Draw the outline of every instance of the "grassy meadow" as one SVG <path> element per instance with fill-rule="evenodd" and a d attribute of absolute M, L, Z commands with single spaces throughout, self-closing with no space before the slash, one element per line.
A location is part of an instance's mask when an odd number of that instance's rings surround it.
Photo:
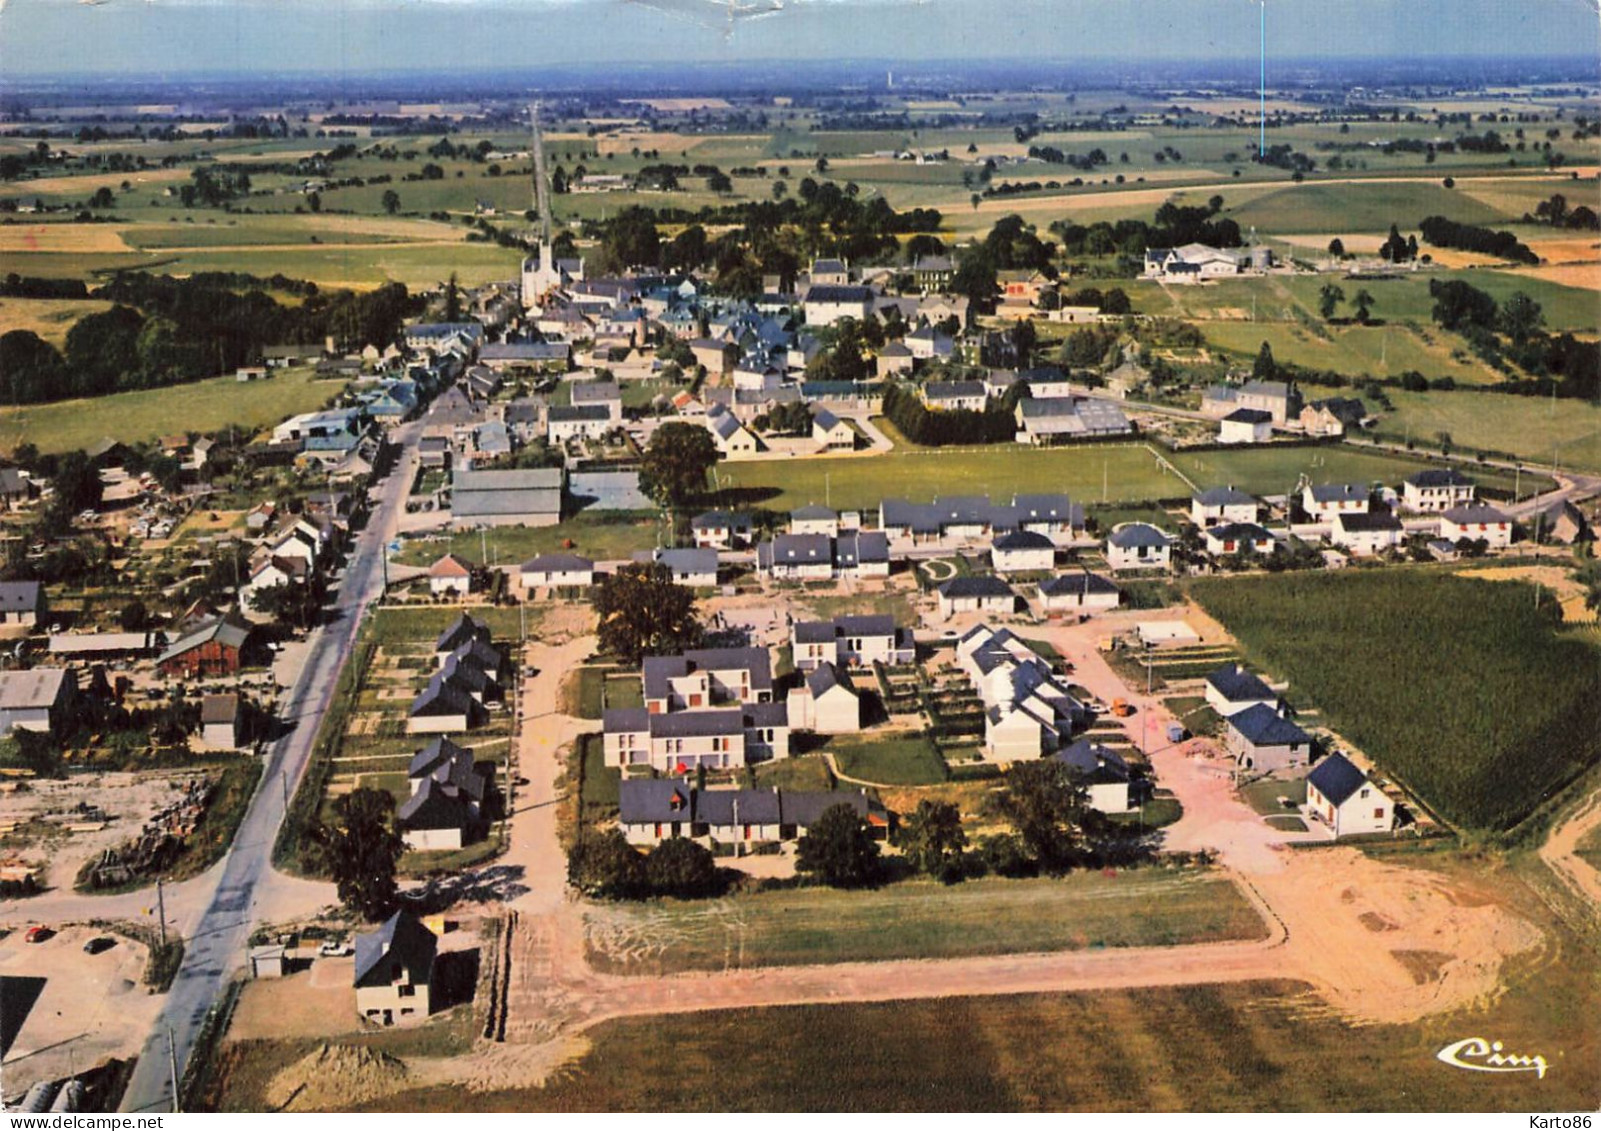
<path fill-rule="evenodd" d="M 819 887 L 763 892 L 712 902 L 661 902 L 596 906 L 589 912 L 588 959 L 597 968 L 611 973 L 649 974 L 729 968 L 919 958 L 943 958 L 1109 947 L 1143 946 L 1259 938 L 1266 932 L 1256 912 L 1227 879 L 1193 873 L 1147 870 L 1135 872 L 1075 873 L 1059 879 L 1012 880 L 989 878 L 949 886 L 931 882 L 905 882 L 874 890 L 848 892 Z"/>

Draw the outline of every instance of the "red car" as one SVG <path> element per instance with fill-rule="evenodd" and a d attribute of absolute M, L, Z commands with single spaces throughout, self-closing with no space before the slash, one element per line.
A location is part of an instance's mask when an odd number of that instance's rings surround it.
<path fill-rule="evenodd" d="M 32 944 L 41 943 L 54 936 L 55 931 L 45 925 L 35 925 L 27 929 L 24 938 L 26 943 Z"/>

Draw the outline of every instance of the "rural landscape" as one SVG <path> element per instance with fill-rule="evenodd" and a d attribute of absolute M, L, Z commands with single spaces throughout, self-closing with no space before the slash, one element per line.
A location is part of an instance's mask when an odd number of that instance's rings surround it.
<path fill-rule="evenodd" d="M 1534 21 L 1488 0 L 1341 1 L 1339 28 L 1308 4 L 1079 0 L 982 13 L 968 0 L 610 0 L 345 3 L 327 36 L 310 4 L 10 0 L 1 11 L 0 243 L 0 1104 L 9 1113 L 970 1111 L 1595 1112 L 1601 1098 L 1601 62 L 1587 5 L 1536 0 Z"/>

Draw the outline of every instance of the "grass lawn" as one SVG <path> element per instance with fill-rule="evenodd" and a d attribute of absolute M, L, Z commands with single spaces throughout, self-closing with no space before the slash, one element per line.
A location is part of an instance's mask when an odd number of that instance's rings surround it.
<path fill-rule="evenodd" d="M 920 881 L 895 884 L 879 890 L 844 892 L 817 886 L 765 892 L 720 901 L 606 905 L 592 908 L 588 956 L 603 971 L 629 974 L 836 962 L 949 957 L 1256 938 L 1264 934 L 1261 920 L 1227 880 L 1192 872 L 1143 870 L 1116 874 L 1076 873 L 1060 879 L 1009 880 L 990 878 L 949 886 Z"/>
<path fill-rule="evenodd" d="M 834 736 L 828 742 L 827 749 L 834 753 L 841 774 L 870 782 L 888 785 L 912 785 L 933 784 L 945 781 L 947 774 L 943 761 L 922 734 L 911 734 L 877 740 L 870 736 Z"/>
<path fill-rule="evenodd" d="M 491 528 L 483 532 L 468 531 L 437 538 L 411 540 L 394 559 L 407 565 L 427 565 L 449 551 L 477 561 L 487 554 L 488 562 L 521 562 L 544 553 L 561 552 L 576 553 L 598 561 L 628 559 L 633 551 L 654 547 L 661 530 L 661 521 L 628 512 L 583 512 L 557 525 L 544 527 L 506 526 Z"/>
<path fill-rule="evenodd" d="M 1302 183 L 1259 195 L 1229 212 L 1244 231 L 1254 224 L 1262 233 L 1330 233 L 1346 235 L 1367 232 L 1387 232 L 1391 222 L 1410 230 L 1427 215 L 1447 215 L 1463 223 L 1490 223 L 1513 218 L 1485 203 L 1443 187 L 1439 179 L 1419 179 L 1415 181 L 1341 184 Z"/>
<path fill-rule="evenodd" d="M 804 755 L 758 764 L 750 769 L 755 788 L 807 791 L 829 791 L 835 788 L 835 779 L 825 760 L 820 755 Z"/>
<path fill-rule="evenodd" d="M 10 451 L 23 442 L 31 442 L 47 453 L 84 449 L 106 436 L 125 442 L 140 442 L 173 431 L 175 406 L 181 406 L 181 426 L 190 431 L 215 431 L 235 424 L 248 434 L 297 413 L 318 409 L 343 390 L 344 381 L 314 381 L 312 370 L 284 371 L 270 380 L 241 383 L 229 375 L 168 388 L 119 393 L 97 398 L 67 400 L 37 405 L 0 407 L 0 449 Z"/>
<path fill-rule="evenodd" d="M 1478 581 L 1427 568 L 1396 569 L 1201 581 L 1191 587 L 1193 596 L 1240 640 L 1248 660 L 1307 689 L 1328 725 L 1371 754 L 1383 772 L 1393 774 L 1448 820 L 1467 826 L 1502 828 L 1515 824 L 1540 802 L 1601 757 L 1601 698 L 1594 693 L 1598 654 L 1592 643 L 1553 632 L 1552 607 L 1537 609 L 1528 585 Z"/>
<path fill-rule="evenodd" d="M 1175 823 L 1183 816 L 1183 807 L 1181 802 L 1172 794 L 1159 794 L 1131 813 L 1114 815 L 1110 819 L 1114 824 L 1135 825 L 1148 829 L 1161 828 Z"/>
<path fill-rule="evenodd" d="M 419 645 L 431 650 L 432 642 L 465 612 L 469 612 L 476 621 L 489 625 L 497 648 L 516 643 L 520 633 L 519 610 L 512 608 L 483 607 L 424 606 L 420 607 L 379 607 L 370 612 L 366 629 L 368 638 L 381 645 Z M 531 635 L 536 622 L 536 615 L 531 609 L 528 615 Z"/>
<path fill-rule="evenodd" d="M 1601 472 L 1601 406 L 1583 401 L 1518 396 L 1460 390 L 1419 393 L 1387 390 L 1395 410 L 1381 414 L 1374 434 L 1389 441 L 1410 439 L 1434 447 L 1439 432 L 1449 433 L 1457 449 L 1468 454 L 1479 451 L 1502 452 L 1548 464 L 1557 457 L 1563 466 Z M 1304 393 L 1310 398 L 1323 397 L 1335 391 L 1309 386 Z M 1525 481 L 1521 489 L 1527 494 L 1530 485 Z"/>
<path fill-rule="evenodd" d="M 1265 816 L 1280 816 L 1293 815 L 1293 807 L 1282 804 L 1279 799 L 1287 797 L 1294 807 L 1304 803 L 1306 796 L 1306 786 L 1304 778 L 1294 780 L 1270 778 L 1251 783 L 1240 790 L 1241 797 L 1257 812 Z"/>
<path fill-rule="evenodd" d="M 1276 361 L 1346 374 L 1354 378 L 1395 376 L 1415 369 L 1431 379 L 1448 376 L 1460 384 L 1491 384 L 1502 377 L 1473 357 L 1461 361 L 1450 355 L 1462 346 L 1455 336 L 1434 329 L 1428 343 L 1418 332 L 1400 323 L 1386 326 L 1318 326 L 1313 329 L 1295 322 L 1204 322 L 1201 327 L 1209 345 L 1232 353 L 1240 363 L 1255 357 L 1264 341 L 1270 345 Z M 1354 295 L 1358 283 L 1345 283 L 1348 295 Z"/>
<path fill-rule="evenodd" d="M 1344 479 L 1396 483 L 1422 466 L 1418 461 L 1346 447 L 1274 447 L 1183 453 L 1159 464 L 1155 450 L 1139 444 L 1036 449 L 1007 444 L 984 448 L 899 450 L 869 459 L 812 459 L 781 462 L 755 461 L 721 465 L 718 470 L 729 505 L 761 505 L 780 512 L 827 499 L 834 508 L 874 510 L 885 497 L 927 502 L 937 495 L 987 494 L 1000 499 L 1050 486 L 1088 504 L 1111 502 L 1132 503 L 1189 496 L 1193 488 L 1232 485 L 1255 494 L 1282 494 L 1292 489 L 1302 471 L 1318 481 Z M 1499 476 L 1474 474 L 1482 482 L 1499 481 Z"/>
<path fill-rule="evenodd" d="M 582 761 L 583 783 L 581 794 L 582 819 L 586 825 L 602 820 L 616 813 L 619 801 L 620 772 L 605 765 L 603 741 L 599 734 L 580 736 L 578 750 Z"/>

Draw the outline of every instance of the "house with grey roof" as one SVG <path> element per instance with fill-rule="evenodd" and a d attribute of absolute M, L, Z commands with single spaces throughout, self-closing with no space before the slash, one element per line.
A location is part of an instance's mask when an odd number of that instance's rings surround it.
<path fill-rule="evenodd" d="M 1227 718 L 1253 706 L 1263 705 L 1280 714 L 1282 710 L 1281 699 L 1264 681 L 1237 663 L 1222 666 L 1205 677 L 1205 697 L 1208 703 L 1219 716 Z"/>
<path fill-rule="evenodd" d="M 1262 409 L 1239 408 L 1220 419 L 1218 439 L 1222 444 L 1245 444 L 1264 443 L 1270 440 L 1274 421 L 1271 413 Z"/>
<path fill-rule="evenodd" d="M 1405 537 L 1404 524 L 1387 508 L 1377 506 L 1365 513 L 1340 513 L 1335 516 L 1329 538 L 1331 543 L 1355 556 L 1373 556 L 1400 546 Z"/>
<path fill-rule="evenodd" d="M 960 613 L 978 612 L 988 615 L 1008 615 L 1016 610 L 1016 594 L 1006 582 L 996 576 L 958 576 L 939 585 L 936 591 L 941 616 L 947 619 Z"/>
<path fill-rule="evenodd" d="M 1113 814 L 1128 813 L 1139 806 L 1148 787 L 1144 779 L 1136 777 L 1125 759 L 1116 750 L 1086 738 L 1081 738 L 1056 752 L 1052 757 L 1067 767 L 1077 783 L 1085 788 L 1087 806 L 1102 813 Z"/>
<path fill-rule="evenodd" d="M 1372 492 L 1368 485 L 1360 483 L 1332 483 L 1318 484 L 1306 483 L 1301 490 L 1301 506 L 1313 522 L 1327 522 L 1342 514 L 1366 514 L 1370 508 Z"/>
<path fill-rule="evenodd" d="M 48 605 L 43 586 L 37 581 L 0 582 L 0 626 L 16 626 L 33 627 L 48 619 Z"/>
<path fill-rule="evenodd" d="M 1048 662 L 1009 629 L 977 624 L 957 639 L 955 650 L 957 664 L 972 684 L 985 710 L 985 759 L 1000 762 L 1034 759 L 1061 748 L 1075 727 L 1089 718 L 1084 707 L 1057 677 Z"/>
<path fill-rule="evenodd" d="M 840 514 L 827 506 L 811 504 L 796 509 L 789 513 L 788 533 L 799 535 L 808 534 L 823 534 L 831 537 L 840 533 Z"/>
<path fill-rule="evenodd" d="M 1230 486 L 1210 488 L 1193 494 L 1191 504 L 1191 518 L 1195 525 L 1203 529 L 1216 524 L 1236 522 L 1255 523 L 1259 516 L 1259 504 L 1254 496 Z"/>
<path fill-rule="evenodd" d="M 676 836 L 732 846 L 740 853 L 758 844 L 792 840 L 810 828 L 828 809 L 843 803 L 865 821 L 876 837 L 888 832 L 888 811 L 859 790 L 819 791 L 795 791 L 784 789 L 696 788 L 684 780 L 625 778 L 619 787 L 619 823 L 629 843 L 650 848 Z"/>
<path fill-rule="evenodd" d="M 1311 760 L 1313 743 L 1310 735 L 1266 703 L 1256 703 L 1229 716 L 1225 722 L 1224 747 L 1241 770 L 1262 774 L 1277 773 L 1306 766 Z"/>
<path fill-rule="evenodd" d="M 1173 537 L 1156 527 L 1145 523 L 1129 522 L 1117 525 L 1107 537 L 1105 550 L 1108 566 L 1115 572 L 1139 570 L 1166 570 L 1170 567 Z"/>
<path fill-rule="evenodd" d="M 595 563 L 586 557 L 564 552 L 556 552 L 536 556 L 519 566 L 519 576 L 524 594 L 530 593 L 537 589 L 564 588 L 589 588 L 595 581 Z"/>
<path fill-rule="evenodd" d="M 58 668 L 35 668 L 26 670 L 0 671 L 0 735 L 10 734 L 14 729 L 60 735 L 65 724 L 70 720 L 78 697 L 77 677 L 71 670 Z"/>
<path fill-rule="evenodd" d="M 476 762 L 471 752 L 441 736 L 414 753 L 408 768 L 409 797 L 398 808 L 396 824 L 408 848 L 421 851 L 455 850 L 474 839 L 481 830 L 482 805 L 488 793 L 490 768 Z"/>
<path fill-rule="evenodd" d="M 546 440 L 553 445 L 560 445 L 574 439 L 600 439 L 617 426 L 609 408 L 603 404 L 550 405 L 546 415 Z"/>
<path fill-rule="evenodd" d="M 718 554 L 716 550 L 704 548 L 658 548 L 654 550 L 635 553 L 634 561 L 649 564 L 660 564 L 667 569 L 673 583 L 693 588 L 709 588 L 717 585 L 719 568 Z"/>
<path fill-rule="evenodd" d="M 1044 534 L 1019 530 L 1000 535 L 993 540 L 991 548 L 991 564 L 996 573 L 1015 573 L 1048 572 L 1054 567 L 1056 548 L 1055 543 Z"/>
<path fill-rule="evenodd" d="M 982 412 L 987 405 L 988 395 L 983 381 L 930 381 L 921 386 L 920 395 L 924 406 L 929 410 L 946 411 L 961 410 Z"/>
<path fill-rule="evenodd" d="M 897 626 L 893 617 L 887 614 L 843 615 L 827 621 L 794 621 L 791 630 L 792 663 L 796 670 L 806 672 L 823 663 L 858 667 L 881 663 L 891 666 L 910 663 L 915 657 L 915 644 L 911 630 Z"/>
<path fill-rule="evenodd" d="M 792 728 L 824 734 L 856 733 L 862 729 L 862 708 L 861 697 L 847 671 L 831 662 L 823 661 L 813 666 L 805 674 L 800 685 L 790 690 L 787 697 L 788 720 Z"/>
<path fill-rule="evenodd" d="M 1209 527 L 1202 531 L 1203 542 L 1208 553 L 1219 556 L 1246 553 L 1265 555 L 1272 553 L 1277 543 L 1272 533 L 1255 522 L 1228 522 Z"/>
<path fill-rule="evenodd" d="M 1057 575 L 1040 582 L 1037 587 L 1042 607 L 1048 615 L 1076 614 L 1081 617 L 1094 612 L 1116 609 L 1121 604 L 1121 592 L 1115 582 L 1086 569 Z"/>
<path fill-rule="evenodd" d="M 431 1013 L 431 996 L 437 952 L 437 938 L 409 909 L 402 907 L 375 930 L 357 935 L 355 941 L 354 983 L 357 1012 L 363 1019 L 386 1026 L 421 1021 Z"/>
<path fill-rule="evenodd" d="M 691 521 L 691 530 L 697 547 L 723 550 L 743 548 L 749 545 L 753 532 L 753 522 L 748 514 L 719 511 L 709 511 L 693 517 Z"/>
<path fill-rule="evenodd" d="M 1420 471 L 1409 477 L 1403 482 L 1401 502 L 1405 509 L 1416 512 L 1441 512 L 1456 507 L 1470 505 L 1474 500 L 1476 487 L 1474 481 L 1453 468 L 1431 468 Z"/>

